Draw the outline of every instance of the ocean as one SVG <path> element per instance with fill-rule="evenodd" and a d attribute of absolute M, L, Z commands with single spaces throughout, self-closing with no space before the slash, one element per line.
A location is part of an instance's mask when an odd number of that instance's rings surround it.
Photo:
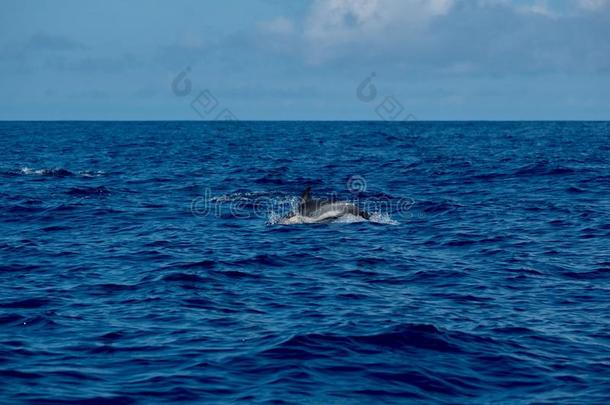
<path fill-rule="evenodd" d="M 418 122 L 0 122 L 0 403 L 68 404 L 235 403 L 359 404 L 364 403 L 608 403 L 610 396 L 610 122 Z M 315 197 L 351 201 L 372 213 L 371 220 L 347 217 L 316 224 L 283 225 L 280 219 L 294 209 L 307 185 Z"/>

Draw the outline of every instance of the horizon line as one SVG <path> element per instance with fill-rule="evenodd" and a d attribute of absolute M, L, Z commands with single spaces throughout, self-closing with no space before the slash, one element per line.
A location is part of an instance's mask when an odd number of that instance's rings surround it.
<path fill-rule="evenodd" d="M 401 123 L 423 123 L 446 122 L 610 122 L 610 119 L 441 119 L 419 120 L 374 120 L 358 119 L 350 120 L 340 119 L 334 120 L 330 119 L 326 120 L 322 119 L 298 119 L 292 120 L 270 119 L 232 120 L 214 120 L 180 119 L 0 119 L 0 123 L 13 122 L 158 122 L 219 123 L 227 124 L 232 123 L 274 122 L 351 122 L 396 124 Z"/>

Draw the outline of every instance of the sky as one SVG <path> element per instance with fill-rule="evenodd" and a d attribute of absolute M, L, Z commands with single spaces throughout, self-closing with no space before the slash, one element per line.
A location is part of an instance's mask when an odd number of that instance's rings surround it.
<path fill-rule="evenodd" d="M 108 0 L 101 2 L 74 0 L 0 0 L 0 120 L 515 120 L 610 120 L 610 0 L 174 0 Z"/>

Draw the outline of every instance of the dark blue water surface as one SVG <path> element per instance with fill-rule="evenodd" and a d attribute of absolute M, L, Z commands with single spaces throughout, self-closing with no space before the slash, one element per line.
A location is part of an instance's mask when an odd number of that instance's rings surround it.
<path fill-rule="evenodd" d="M 453 403 L 492 402 L 605 403 L 610 397 L 610 123 L 491 123 L 241 122 L 229 123 L 173 122 L 127 123 L 93 122 L 14 123 L 0 122 L 0 402 L 73 403 L 237 402 L 346 403 L 429 401 Z M 322 224 L 280 225 L 277 220 L 308 184 L 316 196 L 385 202 L 372 222 L 338 221 Z"/>

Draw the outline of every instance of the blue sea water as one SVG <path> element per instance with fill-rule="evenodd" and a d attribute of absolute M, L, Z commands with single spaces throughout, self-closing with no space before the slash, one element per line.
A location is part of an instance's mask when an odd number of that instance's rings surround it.
<path fill-rule="evenodd" d="M 610 122 L 232 122 L 0 122 L 0 403 L 235 403 L 392 403 L 415 402 L 466 403 L 608 403 L 610 395 Z M 277 219 L 292 207 L 305 186 L 312 185 L 314 196 L 346 199 L 371 206 L 375 221 L 339 220 L 321 224 L 281 225 Z"/>

